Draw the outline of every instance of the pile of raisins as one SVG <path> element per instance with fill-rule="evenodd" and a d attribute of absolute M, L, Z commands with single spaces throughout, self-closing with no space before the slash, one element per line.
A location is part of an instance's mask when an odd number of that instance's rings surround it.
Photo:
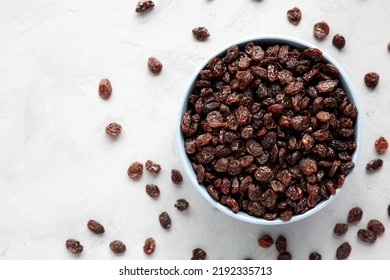
<path fill-rule="evenodd" d="M 342 186 L 347 175 L 355 167 L 351 157 L 356 148 L 355 133 L 355 124 L 358 113 L 356 106 L 350 102 L 340 82 L 338 69 L 333 65 L 323 61 L 321 50 L 314 48 L 300 50 L 288 45 L 260 45 L 252 42 L 242 46 L 232 45 L 222 56 L 212 58 L 205 68 L 201 70 L 192 90 L 188 97 L 187 110 L 182 116 L 181 129 L 185 142 L 185 149 L 199 183 L 203 185 L 214 199 L 231 208 L 234 213 L 240 211 L 269 220 L 279 218 L 284 221 L 290 220 L 293 216 L 304 213 L 332 195 Z"/>

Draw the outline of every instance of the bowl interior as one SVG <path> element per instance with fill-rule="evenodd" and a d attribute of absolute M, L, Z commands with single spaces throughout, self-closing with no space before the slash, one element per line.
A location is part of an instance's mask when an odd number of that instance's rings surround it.
<path fill-rule="evenodd" d="M 184 147 L 184 139 L 180 129 L 181 117 L 187 110 L 187 99 L 193 88 L 200 71 L 205 67 L 211 58 L 223 55 L 230 46 L 237 45 L 240 47 L 250 42 L 254 42 L 260 45 L 283 44 L 287 44 L 300 50 L 308 48 L 318 48 L 316 46 L 296 38 L 276 35 L 266 35 L 262 36 L 252 37 L 233 42 L 219 50 L 202 63 L 191 78 L 184 91 L 179 112 L 178 121 L 176 128 L 176 134 L 180 158 L 186 173 L 195 187 L 207 201 L 220 211 L 232 217 L 249 223 L 267 225 L 274 225 L 285 224 L 301 220 L 316 213 L 333 201 L 335 197 L 345 187 L 354 171 L 347 175 L 346 179 L 343 186 L 337 190 L 336 194 L 331 196 L 328 200 L 323 200 L 303 214 L 295 215 L 288 221 L 282 221 L 278 218 L 274 220 L 268 220 L 250 215 L 244 212 L 240 211 L 234 214 L 229 207 L 223 205 L 213 199 L 205 187 L 197 182 L 196 175 L 186 154 Z M 351 82 L 342 67 L 332 58 L 327 54 L 321 50 L 323 53 L 323 61 L 333 64 L 340 71 L 340 82 L 349 99 L 350 102 L 356 106 L 359 112 L 361 112 L 359 104 Z M 355 139 L 357 143 L 357 147 L 353 154 L 352 161 L 356 163 L 359 155 L 361 139 L 361 121 L 358 115 L 355 125 Z"/>

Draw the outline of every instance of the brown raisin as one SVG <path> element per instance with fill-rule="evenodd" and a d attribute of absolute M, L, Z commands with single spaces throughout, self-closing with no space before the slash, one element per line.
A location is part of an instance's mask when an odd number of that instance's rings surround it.
<path fill-rule="evenodd" d="M 285 251 L 285 252 L 280 253 L 277 258 L 277 260 L 292 260 L 292 256 L 289 252 Z"/>
<path fill-rule="evenodd" d="M 153 184 L 147 184 L 146 187 L 146 192 L 149 196 L 153 198 L 157 198 L 160 194 L 160 191 L 157 185 Z"/>
<path fill-rule="evenodd" d="M 210 35 L 209 31 L 204 27 L 197 27 L 192 30 L 193 36 L 199 41 L 205 41 Z"/>
<path fill-rule="evenodd" d="M 149 172 L 153 174 L 156 174 L 160 172 L 161 168 L 162 167 L 158 164 L 153 162 L 154 161 L 148 160 L 147 160 L 145 164 L 145 169 Z"/>
<path fill-rule="evenodd" d="M 299 8 L 295 7 L 287 11 L 287 17 L 290 23 L 291 23 L 295 25 L 299 24 L 300 21 L 302 16 L 301 11 Z"/>
<path fill-rule="evenodd" d="M 173 183 L 177 185 L 181 183 L 183 180 L 182 176 L 179 170 L 173 169 L 171 171 L 171 179 Z"/>
<path fill-rule="evenodd" d="M 159 74 L 162 70 L 163 66 L 161 62 L 156 58 L 154 57 L 150 57 L 148 60 L 148 67 L 151 72 L 155 74 Z"/>
<path fill-rule="evenodd" d="M 125 252 L 126 251 L 126 247 L 124 243 L 118 240 L 113 240 L 109 245 L 109 246 L 113 253 L 117 254 L 121 254 Z"/>
<path fill-rule="evenodd" d="M 368 164 L 367 162 L 366 169 L 367 171 L 372 172 L 378 171 L 383 165 L 383 160 L 378 158 L 371 160 Z"/>
<path fill-rule="evenodd" d="M 200 248 L 197 248 L 192 251 L 192 255 L 191 260 L 204 260 L 206 259 L 206 255 L 207 255 L 205 251 L 204 250 Z"/>
<path fill-rule="evenodd" d="M 374 88 L 378 85 L 380 76 L 379 75 L 378 73 L 374 72 L 370 72 L 366 74 L 365 73 L 364 79 L 366 86 L 370 88 Z"/>
<path fill-rule="evenodd" d="M 154 239 L 152 238 L 147 238 L 145 241 L 143 248 L 144 253 L 148 255 L 150 255 L 155 251 L 156 243 Z"/>
<path fill-rule="evenodd" d="M 329 33 L 330 29 L 328 24 L 326 22 L 322 21 L 315 24 L 313 28 L 313 34 L 315 38 L 321 40 L 325 38 Z"/>
<path fill-rule="evenodd" d="M 340 34 L 336 34 L 336 36 L 335 34 L 332 40 L 333 45 L 337 48 L 340 49 L 344 48 L 346 43 L 344 36 Z"/>
<path fill-rule="evenodd" d="M 386 152 L 386 151 L 388 148 L 388 144 L 387 140 L 383 137 L 381 137 L 375 141 L 375 148 L 378 153 L 382 153 Z"/>
<path fill-rule="evenodd" d="M 310 260 L 322 260 L 322 255 L 317 252 L 312 252 L 311 254 L 310 252 L 309 259 Z"/>
<path fill-rule="evenodd" d="M 351 252 L 352 247 L 351 246 L 348 242 L 345 242 L 340 245 L 339 246 L 336 251 L 336 257 L 338 260 L 342 260 L 348 258 Z"/>
<path fill-rule="evenodd" d="M 385 232 L 385 228 L 383 224 L 383 223 L 378 220 L 374 219 L 373 219 L 369 221 L 367 225 L 367 229 L 373 231 L 376 235 L 380 235 L 384 233 Z"/>
<path fill-rule="evenodd" d="M 286 252 L 287 248 L 287 241 L 285 237 L 283 236 L 278 236 L 278 237 L 275 242 L 275 245 L 278 252 L 281 253 Z"/>
<path fill-rule="evenodd" d="M 110 124 L 106 126 L 105 130 L 106 134 L 107 134 L 111 136 L 117 136 L 121 133 L 122 129 L 122 126 L 120 124 L 114 123 L 110 123 Z"/>
<path fill-rule="evenodd" d="M 103 226 L 103 225 L 98 222 L 94 220 L 89 220 L 87 224 L 87 227 L 93 232 L 97 234 L 101 234 L 105 232 L 105 230 Z"/>
<path fill-rule="evenodd" d="M 102 79 L 99 84 L 99 94 L 103 99 L 107 99 L 111 96 L 112 92 L 112 87 L 110 81 L 107 79 Z"/>
<path fill-rule="evenodd" d="M 337 223 L 334 228 L 334 231 L 335 235 L 340 236 L 345 234 L 348 230 L 348 225 L 344 223 Z"/>
<path fill-rule="evenodd" d="M 258 243 L 260 247 L 264 248 L 268 248 L 272 246 L 274 242 L 273 241 L 272 237 L 270 235 L 266 234 L 262 236 L 258 239 Z"/>
<path fill-rule="evenodd" d="M 377 237 L 377 235 L 373 231 L 365 229 L 359 229 L 357 233 L 358 236 L 361 241 L 368 243 L 374 243 L 376 241 Z"/>
<path fill-rule="evenodd" d="M 359 222 L 362 218 L 363 214 L 363 210 L 359 207 L 355 207 L 349 210 L 347 221 L 348 219 L 348 223 L 353 224 L 355 224 Z"/>
<path fill-rule="evenodd" d="M 189 206 L 189 204 L 187 200 L 183 199 L 178 199 L 174 205 L 174 207 L 175 207 L 180 211 L 182 211 L 186 210 Z"/>
<path fill-rule="evenodd" d="M 78 240 L 74 239 L 69 239 L 67 240 L 66 241 L 66 247 L 71 253 L 76 254 L 80 254 L 83 250 L 84 247 L 82 246 Z"/>
<path fill-rule="evenodd" d="M 169 229 L 171 226 L 171 220 L 167 212 L 162 212 L 159 216 L 159 221 L 161 226 L 165 229 Z"/>
<path fill-rule="evenodd" d="M 154 2 L 150 0 L 141 0 L 143 1 L 139 1 L 136 7 L 135 11 L 138 12 L 142 12 L 150 8 L 154 7 Z"/>
<path fill-rule="evenodd" d="M 131 179 L 137 180 L 141 178 L 143 174 L 143 164 L 139 162 L 135 162 L 131 164 L 127 171 L 128 175 Z"/>

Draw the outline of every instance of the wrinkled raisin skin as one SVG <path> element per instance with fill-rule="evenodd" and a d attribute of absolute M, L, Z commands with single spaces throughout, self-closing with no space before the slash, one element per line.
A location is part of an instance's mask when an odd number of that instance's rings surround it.
<path fill-rule="evenodd" d="M 336 34 L 336 36 L 335 34 L 332 40 L 332 43 L 335 47 L 339 49 L 343 49 L 345 46 L 346 42 L 344 36 L 340 34 Z"/>
<path fill-rule="evenodd" d="M 375 172 L 379 170 L 380 170 L 383 165 L 383 160 L 378 158 L 371 160 L 366 166 L 366 170 L 369 172 Z"/>
<path fill-rule="evenodd" d="M 147 238 L 145 241 L 143 248 L 144 253 L 148 255 L 150 255 L 155 251 L 156 243 L 154 239 L 152 238 Z"/>
<path fill-rule="evenodd" d="M 388 141 L 383 137 L 381 137 L 375 141 L 375 148 L 378 153 L 382 153 L 386 152 L 386 151 L 388 148 Z"/>
<path fill-rule="evenodd" d="M 272 246 L 274 242 L 273 241 L 272 237 L 266 234 L 266 235 L 261 236 L 258 241 L 259 246 L 263 248 L 268 248 Z"/>
<path fill-rule="evenodd" d="M 327 23 L 323 21 L 315 24 L 313 28 L 313 34 L 315 38 L 321 40 L 328 36 L 330 29 Z"/>
<path fill-rule="evenodd" d="M 205 41 L 210 35 L 209 31 L 204 27 L 196 27 L 198 28 L 194 28 L 192 31 L 194 38 L 198 40 L 199 41 Z"/>
<path fill-rule="evenodd" d="M 89 220 L 87 224 L 87 227 L 93 232 L 97 234 L 101 234 L 105 232 L 105 230 L 103 226 L 103 225 L 98 222 L 94 220 Z"/>
<path fill-rule="evenodd" d="M 111 136 L 117 136 L 121 133 L 122 129 L 122 126 L 120 124 L 114 123 L 110 123 L 110 124 L 106 126 L 105 130 L 106 134 L 107 134 Z"/>
<path fill-rule="evenodd" d="M 138 162 L 135 162 L 131 164 L 127 172 L 129 177 L 134 180 L 137 180 L 141 178 L 143 174 L 143 164 Z"/>
<path fill-rule="evenodd" d="M 162 212 L 159 216 L 159 221 L 161 226 L 165 229 L 169 229 L 171 226 L 171 221 L 170 217 L 167 212 Z"/>
<path fill-rule="evenodd" d="M 149 0 L 143 0 L 139 1 L 136 7 L 135 11 L 139 13 L 142 12 L 143 12 L 149 9 L 154 7 L 155 5 L 153 1 Z"/>
<path fill-rule="evenodd" d="M 177 185 L 181 183 L 183 180 L 182 176 L 179 170 L 173 169 L 171 171 L 171 179 L 173 183 Z"/>
<path fill-rule="evenodd" d="M 334 228 L 334 231 L 335 235 L 340 236 L 345 234 L 348 230 L 348 225 L 344 223 L 337 223 Z"/>
<path fill-rule="evenodd" d="M 322 255 L 317 252 L 312 252 L 311 254 L 310 252 L 309 259 L 310 260 L 322 260 Z"/>
<path fill-rule="evenodd" d="M 174 207 L 176 207 L 179 211 L 183 211 L 188 209 L 189 205 L 188 201 L 184 199 L 178 199 L 174 205 Z"/>
<path fill-rule="evenodd" d="M 287 11 L 287 17 L 290 23 L 295 24 L 293 25 L 298 25 L 301 19 L 302 15 L 301 10 L 299 8 L 295 7 Z"/>
<path fill-rule="evenodd" d="M 371 88 L 375 88 L 378 85 L 380 76 L 379 75 L 378 73 L 374 72 L 370 72 L 364 75 L 364 81 L 367 87 Z"/>
<path fill-rule="evenodd" d="M 145 169 L 149 172 L 153 174 L 156 174 L 160 172 L 161 168 L 162 167 L 158 164 L 153 162 L 154 161 L 148 160 L 147 160 L 145 164 Z"/>
<path fill-rule="evenodd" d="M 110 81 L 107 79 L 102 79 L 99 84 L 99 94 L 103 99 L 107 99 L 111 96 L 112 92 L 112 87 Z"/>
<path fill-rule="evenodd" d="M 192 251 L 192 255 L 191 260 L 205 260 L 206 258 L 207 253 L 202 249 L 201 248 L 197 248 Z"/>
<path fill-rule="evenodd" d="M 344 242 L 337 248 L 336 253 L 336 257 L 338 260 L 342 260 L 348 258 L 351 252 L 352 247 L 351 246 L 348 242 Z"/>
<path fill-rule="evenodd" d="M 121 254 L 125 252 L 126 251 L 126 247 L 124 243 L 118 240 L 113 240 L 109 245 L 110 248 L 114 254 Z"/>
<path fill-rule="evenodd" d="M 148 69 L 154 74 L 159 74 L 162 70 L 163 66 L 161 62 L 156 58 L 154 57 L 150 57 L 148 60 Z"/>
<path fill-rule="evenodd" d="M 157 185 L 153 184 L 147 184 L 146 187 L 146 192 L 150 197 L 155 198 L 159 197 L 160 193 L 160 191 Z"/>
<path fill-rule="evenodd" d="M 75 254 L 79 254 L 83 251 L 83 247 L 78 240 L 74 239 L 68 239 L 65 244 L 67 249 L 72 253 Z"/>

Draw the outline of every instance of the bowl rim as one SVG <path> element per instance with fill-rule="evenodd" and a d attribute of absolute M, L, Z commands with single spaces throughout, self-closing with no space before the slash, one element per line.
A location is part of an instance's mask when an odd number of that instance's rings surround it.
<path fill-rule="evenodd" d="M 339 77 L 341 82 L 350 102 L 356 106 L 358 113 L 355 125 L 355 139 L 357 146 L 352 157 L 352 162 L 356 163 L 359 157 L 361 140 L 361 112 L 362 112 L 360 104 L 352 83 L 345 71 L 333 58 L 319 47 L 313 44 L 295 37 L 272 34 L 264 34 L 262 35 L 246 37 L 229 43 L 220 48 L 205 59 L 196 69 L 192 75 L 184 90 L 181 98 L 176 127 L 176 141 L 178 145 L 180 159 L 186 174 L 189 178 L 192 184 L 203 197 L 215 208 L 229 216 L 241 221 L 253 224 L 264 225 L 284 225 L 305 219 L 317 213 L 331 203 L 339 195 L 349 181 L 355 170 L 354 169 L 347 175 L 342 187 L 338 189 L 335 194 L 330 196 L 327 200 L 323 200 L 314 207 L 302 214 L 295 215 L 288 221 L 283 221 L 278 218 L 271 220 L 266 220 L 262 218 L 250 215 L 244 212 L 233 213 L 229 207 L 223 205 L 212 198 L 208 192 L 206 187 L 197 182 L 196 175 L 192 168 L 191 163 L 184 149 L 184 139 L 180 127 L 182 116 L 186 111 L 187 107 L 187 98 L 192 91 L 196 80 L 200 72 L 213 57 L 220 56 L 225 53 L 228 48 L 233 45 L 241 46 L 250 42 L 265 44 L 287 44 L 300 50 L 308 48 L 317 48 L 321 50 L 323 55 L 323 60 L 332 64 L 338 69 L 340 73 Z"/>

